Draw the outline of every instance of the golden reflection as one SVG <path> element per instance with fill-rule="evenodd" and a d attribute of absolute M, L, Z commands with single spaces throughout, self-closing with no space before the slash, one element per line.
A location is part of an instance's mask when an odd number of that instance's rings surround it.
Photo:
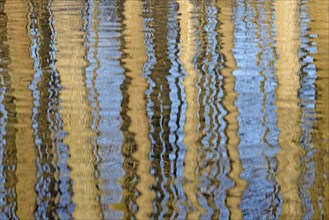
<path fill-rule="evenodd" d="M 233 220 L 260 213 L 267 217 L 280 211 L 281 219 L 299 219 L 311 216 L 315 219 L 329 219 L 329 58 L 329 31 L 329 0 L 289 0 L 255 1 L 237 0 L 203 1 L 181 0 L 176 1 L 140 0 L 108 1 L 104 0 L 1 0 L 0 5 L 0 93 L 1 161 L 0 218 L 14 218 L 31 219 L 40 217 L 69 218 L 72 211 L 74 219 L 123 218 L 179 218 L 196 219 L 230 215 Z M 246 134 L 254 134 L 242 126 L 256 118 L 262 120 L 255 127 L 265 129 L 256 138 L 270 146 L 269 151 L 249 152 L 252 157 L 237 149 Z M 245 112 L 242 107 L 248 106 L 247 98 L 259 98 L 263 96 L 263 103 L 256 101 L 258 112 Z M 249 82 L 238 80 L 261 69 L 261 74 L 250 81 L 257 94 L 247 88 Z M 256 157 L 267 159 L 269 168 L 259 160 L 261 167 L 252 163 Z M 267 197 L 262 204 L 251 204 L 259 195 Z M 245 73 L 235 78 L 233 74 L 238 69 L 235 59 Z M 299 63 L 315 65 L 317 70 L 306 70 Z M 303 141 L 307 135 L 307 155 L 303 149 L 306 145 Z M 181 145 L 182 138 L 186 149 L 185 158 Z M 275 155 L 278 137 L 280 152 Z M 241 175 L 251 183 L 248 187 Z M 241 118 L 237 108 L 241 108 Z"/>
<path fill-rule="evenodd" d="M 309 28 L 309 33 L 318 35 L 311 40 L 317 44 L 313 46 L 316 48 L 316 53 L 310 54 L 315 58 L 314 63 L 317 68 L 317 79 L 315 83 L 317 90 L 317 97 L 316 106 L 317 122 L 315 125 L 313 142 L 313 146 L 317 149 L 314 157 L 315 169 L 315 182 L 311 189 L 312 195 L 312 202 L 314 210 L 313 219 L 329 219 L 329 182 L 328 178 L 329 174 L 329 104 L 329 60 L 328 56 L 329 46 L 329 18 L 328 14 L 329 8 L 329 1 L 320 1 L 310 0 L 307 5 L 310 19 Z"/>
<path fill-rule="evenodd" d="M 142 2 L 133 0 L 126 0 L 124 6 L 125 28 L 124 35 L 126 56 L 123 60 L 125 69 L 127 70 L 126 75 L 131 78 L 127 93 L 129 94 L 128 112 L 127 113 L 131 121 L 129 128 L 129 131 L 134 134 L 134 138 L 137 148 L 133 155 L 138 162 L 137 174 L 138 176 L 138 181 L 136 188 L 140 193 L 136 201 L 138 208 L 136 215 L 136 219 L 146 219 L 152 211 L 152 201 L 155 197 L 155 193 L 150 188 L 154 180 L 150 173 L 151 167 L 149 156 L 151 143 L 148 136 L 149 132 L 149 127 L 146 109 L 146 102 L 144 93 L 148 86 L 146 80 L 142 77 L 144 63 L 147 59 L 144 43 L 144 35 L 143 31 L 144 25 L 144 20 L 141 15 L 142 13 Z"/>
<path fill-rule="evenodd" d="M 280 131 L 279 140 L 279 144 L 282 150 L 277 154 L 278 166 L 278 172 L 276 179 L 280 187 L 280 191 L 283 197 L 283 204 L 281 217 L 285 219 L 301 219 L 302 207 L 301 200 L 299 196 L 299 190 L 298 183 L 301 173 L 301 163 L 300 158 L 303 154 L 303 150 L 299 145 L 299 141 L 301 133 L 300 124 L 301 112 L 299 104 L 298 92 L 300 87 L 298 72 L 300 68 L 298 54 L 299 40 L 299 23 L 298 21 L 299 1 L 294 1 L 279 0 L 274 3 L 276 12 L 277 47 L 279 58 L 276 66 L 277 70 L 278 89 L 277 90 L 277 101 L 278 127 Z"/>
<path fill-rule="evenodd" d="M 233 70 L 237 68 L 235 60 L 233 56 L 232 49 L 234 46 L 234 25 L 232 21 L 232 14 L 234 5 L 232 1 L 225 1 L 227 0 L 217 2 L 218 7 L 221 8 L 220 18 L 219 19 L 222 23 L 220 26 L 222 37 L 221 53 L 225 56 L 225 68 L 221 71 L 224 77 L 223 82 L 223 89 L 225 94 L 222 102 L 227 112 L 225 119 L 226 123 L 227 123 L 225 132 L 227 136 L 227 146 L 228 156 L 230 157 L 231 165 L 231 169 L 229 173 L 229 176 L 235 183 L 234 187 L 227 191 L 227 205 L 231 213 L 230 218 L 233 219 L 242 219 L 242 213 L 240 207 L 243 192 L 247 186 L 247 182 L 240 177 L 242 170 L 242 165 L 240 159 L 240 154 L 238 148 L 239 142 L 238 131 L 239 127 L 237 118 L 238 116 L 238 111 L 234 103 L 238 94 L 234 91 L 235 83 L 235 79 L 232 73 Z"/>
<path fill-rule="evenodd" d="M 16 186 L 17 199 L 18 207 L 17 214 L 19 218 L 25 218 L 32 219 L 36 201 L 35 185 L 36 183 L 36 168 L 35 164 L 36 158 L 36 150 L 34 144 L 32 125 L 32 117 L 33 99 L 31 91 L 28 88 L 33 78 L 33 63 L 29 53 L 30 39 L 28 36 L 28 28 L 29 22 L 27 19 L 29 12 L 29 6 L 27 1 L 21 0 L 15 1 L 7 1 L 5 5 L 5 12 L 7 15 L 8 20 L 7 27 L 7 43 L 9 47 L 9 52 L 11 61 L 9 66 L 9 74 L 11 81 L 12 94 L 15 99 L 16 116 L 17 120 L 15 124 L 17 131 L 15 137 L 15 141 L 17 149 L 17 167 L 16 174 L 18 178 Z"/>
<path fill-rule="evenodd" d="M 54 28 L 57 33 L 56 42 L 56 46 L 58 51 L 56 55 L 57 60 L 56 67 L 60 76 L 61 84 L 64 88 L 61 92 L 60 99 L 63 100 L 61 113 L 63 118 L 64 126 L 64 130 L 68 133 L 64 140 L 69 147 L 70 154 L 69 165 L 72 169 L 71 176 L 74 182 L 73 187 L 74 193 L 73 200 L 76 205 L 73 215 L 76 219 L 99 219 L 99 206 L 96 200 L 97 194 L 96 183 L 94 177 L 94 157 L 90 141 L 92 135 L 91 126 L 90 109 L 88 101 L 88 92 L 85 86 L 85 68 L 87 64 L 85 58 L 85 49 L 83 43 L 83 34 L 81 30 L 84 22 L 82 17 L 83 3 L 79 1 L 54 1 L 52 7 L 54 18 Z"/>
<path fill-rule="evenodd" d="M 188 201 L 195 210 L 189 209 L 187 217 L 189 219 L 197 219 L 203 211 L 201 206 L 199 204 L 197 197 L 197 188 L 198 182 L 195 173 L 197 167 L 198 151 L 197 147 L 199 118 L 198 120 L 198 90 L 196 84 L 198 76 L 193 63 L 193 58 L 196 52 L 196 48 L 194 40 L 194 22 L 192 15 L 193 6 L 189 0 L 180 0 L 179 3 L 181 44 L 181 55 L 180 59 L 186 71 L 187 75 L 183 82 L 183 85 L 185 89 L 187 106 L 185 115 L 186 119 L 184 130 L 185 135 L 184 139 L 184 143 L 186 147 L 186 154 L 184 160 L 185 167 L 184 168 L 185 181 L 184 186 L 184 190 L 187 196 Z"/>

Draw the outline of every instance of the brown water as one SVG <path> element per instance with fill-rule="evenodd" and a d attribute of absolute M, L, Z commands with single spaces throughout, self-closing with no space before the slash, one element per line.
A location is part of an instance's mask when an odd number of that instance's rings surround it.
<path fill-rule="evenodd" d="M 124 218 L 157 219 L 329 219 L 329 0 L 202 0 L 0 0 L 0 219 L 71 219 L 120 219 Z"/>

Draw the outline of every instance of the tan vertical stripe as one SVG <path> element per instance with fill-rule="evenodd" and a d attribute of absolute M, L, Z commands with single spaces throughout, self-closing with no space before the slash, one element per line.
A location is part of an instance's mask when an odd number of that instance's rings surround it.
<path fill-rule="evenodd" d="M 276 179 L 280 187 L 280 191 L 283 197 L 282 213 L 281 217 L 287 219 L 300 219 L 302 210 L 301 201 L 299 194 L 298 180 L 301 173 L 301 163 L 300 158 L 303 152 L 299 145 L 300 133 L 301 135 L 300 122 L 301 114 L 299 105 L 298 92 L 300 87 L 298 74 L 297 73 L 300 67 L 298 58 L 299 36 L 299 23 L 298 21 L 299 1 L 293 1 L 279 0 L 274 3 L 276 12 L 277 47 L 279 55 L 279 59 L 277 63 L 277 78 L 278 82 L 277 99 L 278 128 L 280 129 L 279 142 L 282 150 L 277 154 L 278 166 L 278 172 Z"/>
<path fill-rule="evenodd" d="M 32 219 L 36 201 L 35 185 L 36 183 L 36 149 L 34 145 L 34 140 L 32 126 L 32 116 L 33 100 L 32 93 L 28 88 L 32 81 L 34 72 L 33 67 L 33 62 L 29 53 L 30 41 L 28 34 L 28 22 L 29 6 L 26 0 L 12 0 L 5 3 L 5 12 L 8 18 L 7 35 L 8 39 L 9 53 L 11 60 L 9 67 L 9 74 L 11 78 L 12 95 L 15 97 L 15 101 L 17 123 L 15 125 L 17 131 L 16 136 L 17 158 L 18 161 L 16 174 L 18 178 L 18 181 L 16 187 L 18 207 L 17 213 L 19 218 L 27 218 Z"/>
<path fill-rule="evenodd" d="M 328 14 L 329 8 L 329 1 L 325 0 L 309 0 L 307 6 L 310 19 L 309 28 L 309 33 L 318 35 L 310 41 L 316 42 L 316 53 L 310 55 L 314 57 L 314 63 L 317 68 L 317 78 L 315 83 L 317 90 L 316 110 L 317 118 L 317 122 L 315 125 L 313 140 L 313 146 L 317 149 L 314 157 L 315 169 L 315 182 L 311 189 L 312 193 L 312 200 L 314 211 L 313 219 L 320 219 L 322 216 L 325 219 L 329 219 L 329 154 L 329 101 L 329 41 L 329 18 Z"/>
<path fill-rule="evenodd" d="M 242 215 L 240 205 L 244 189 L 247 187 L 247 182 L 240 177 L 242 170 L 242 166 L 238 149 L 239 142 L 238 131 L 239 127 L 237 119 L 238 115 L 238 111 L 234 103 L 238 94 L 234 91 L 235 83 L 235 79 L 233 75 L 233 70 L 237 68 L 233 55 L 232 50 L 234 46 L 234 25 L 232 20 L 233 14 L 233 9 L 234 5 L 232 1 L 228 1 L 224 0 L 217 3 L 221 10 L 220 16 L 222 15 L 219 19 L 223 23 L 220 25 L 222 37 L 221 39 L 223 43 L 222 45 L 221 52 L 225 58 L 225 63 L 226 67 L 222 71 L 224 78 L 223 86 L 224 90 L 223 105 L 227 111 L 227 115 L 225 117 L 227 124 L 226 129 L 228 154 L 231 161 L 231 168 L 229 176 L 235 183 L 234 187 L 227 191 L 227 205 L 231 214 L 231 219 L 242 219 Z"/>
<path fill-rule="evenodd" d="M 139 179 L 136 187 L 140 194 L 136 201 L 138 208 L 136 215 L 137 219 L 147 219 L 149 214 L 152 212 L 152 201 L 155 197 L 154 192 L 149 188 L 154 181 L 150 173 L 151 166 L 149 158 L 149 155 L 151 144 L 148 136 L 149 132 L 149 124 L 146 111 L 146 102 L 144 93 L 148 86 L 146 81 L 143 77 L 143 64 L 147 61 L 146 50 L 144 43 L 143 23 L 144 21 L 141 15 L 142 11 L 142 2 L 134 0 L 126 0 L 124 5 L 125 29 L 124 34 L 127 57 L 124 60 L 124 66 L 127 70 L 126 75 L 131 78 L 131 83 L 128 88 L 129 99 L 128 108 L 129 106 L 128 115 L 131 120 L 131 123 L 129 129 L 134 135 L 134 139 L 136 143 L 137 147 L 136 151 L 133 156 L 139 162 L 137 172 Z"/>
<path fill-rule="evenodd" d="M 184 183 L 184 189 L 189 203 L 195 210 L 189 209 L 188 219 L 198 219 L 203 210 L 198 201 L 197 197 L 198 181 L 195 172 L 197 167 L 198 151 L 198 127 L 199 123 L 198 112 L 198 90 L 196 84 L 198 76 L 193 63 L 193 58 L 196 53 L 196 47 L 194 39 L 194 28 L 192 14 L 193 6 L 189 0 L 181 0 L 179 3 L 180 25 L 181 29 L 180 33 L 181 39 L 181 54 L 180 58 L 187 75 L 183 82 L 185 90 L 186 96 L 187 107 L 185 115 L 185 121 L 186 119 L 184 130 L 185 135 L 184 139 L 184 143 L 186 147 L 186 153 L 184 161 L 185 166 L 184 171 L 185 179 L 188 181 Z"/>
<path fill-rule="evenodd" d="M 88 92 L 85 86 L 85 68 L 87 64 L 84 57 L 86 52 L 83 43 L 83 34 L 81 31 L 83 23 L 82 13 L 83 5 L 82 1 L 73 1 L 69 0 L 63 1 L 53 1 L 52 8 L 54 16 L 54 28 L 57 33 L 56 44 L 58 51 L 56 55 L 57 60 L 56 67 L 60 75 L 61 85 L 65 88 L 61 92 L 60 99 L 63 100 L 61 113 L 63 118 L 64 126 L 64 130 L 68 133 L 64 140 L 69 147 L 70 155 L 69 166 L 72 168 L 71 173 L 71 177 L 74 182 L 73 189 L 74 190 L 73 201 L 77 205 L 72 216 L 77 219 L 99 219 L 99 206 L 96 200 L 97 195 L 96 182 L 94 178 L 94 165 L 93 167 L 94 157 L 91 142 L 92 131 L 91 130 L 91 115 L 88 100 Z"/>

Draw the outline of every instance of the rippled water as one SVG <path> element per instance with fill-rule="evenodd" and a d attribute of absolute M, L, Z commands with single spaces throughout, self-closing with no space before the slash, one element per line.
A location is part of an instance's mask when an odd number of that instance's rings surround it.
<path fill-rule="evenodd" d="M 119 219 L 123 218 L 152 219 L 329 219 L 329 40 L 329 1 L 324 0 L 126 0 L 0 0 L 0 219 L 54 219 Z"/>

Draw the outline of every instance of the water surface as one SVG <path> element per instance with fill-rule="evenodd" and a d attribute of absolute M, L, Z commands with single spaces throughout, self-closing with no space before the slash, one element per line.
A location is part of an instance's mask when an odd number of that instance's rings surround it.
<path fill-rule="evenodd" d="M 329 219 L 329 55 L 329 2 L 325 0 L 208 0 L 202 1 L 180 0 L 0 0 L 0 219 L 127 219 Z"/>

